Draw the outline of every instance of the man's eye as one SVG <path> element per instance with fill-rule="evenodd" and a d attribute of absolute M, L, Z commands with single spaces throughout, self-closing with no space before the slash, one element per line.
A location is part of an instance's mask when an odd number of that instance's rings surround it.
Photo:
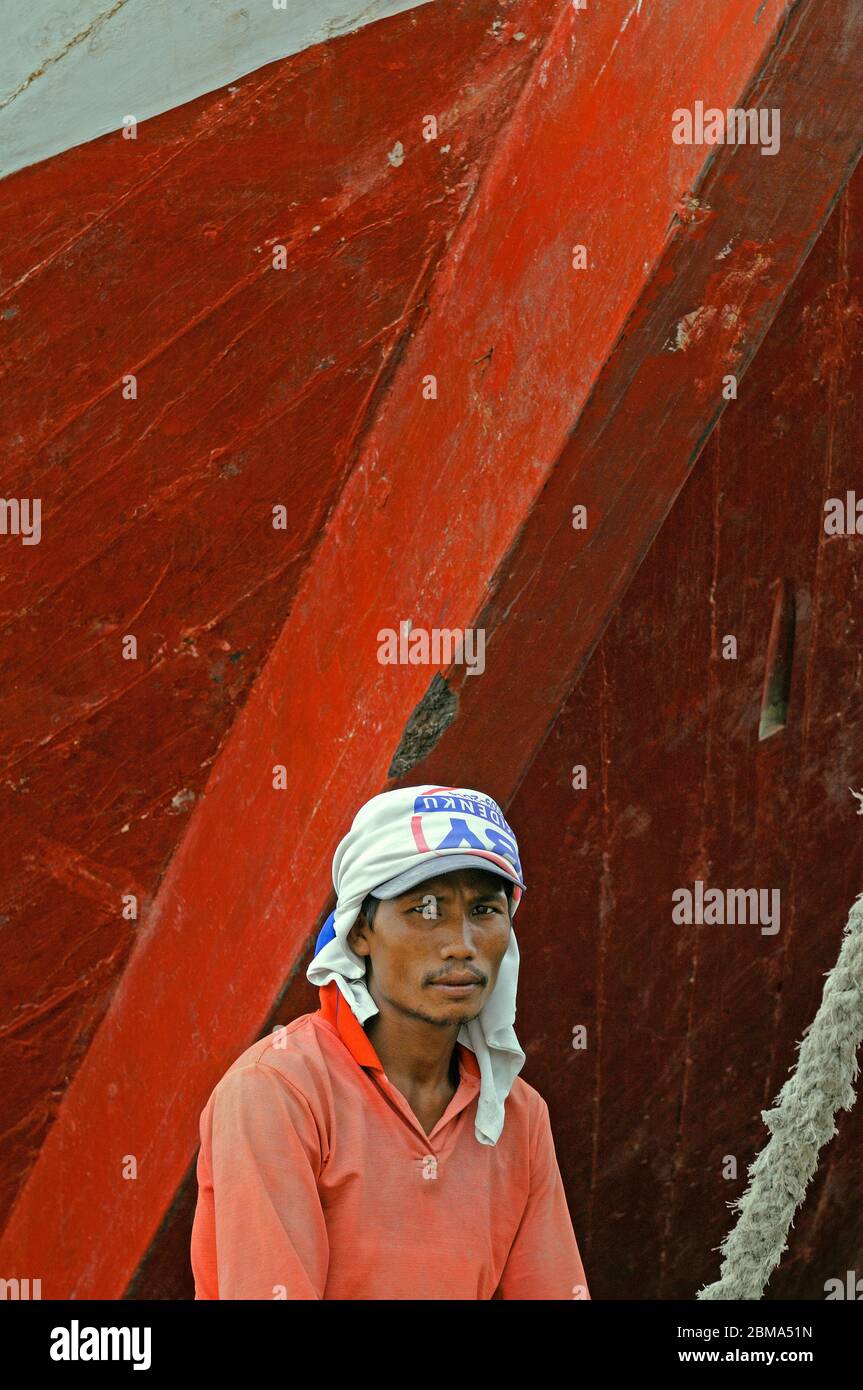
<path fill-rule="evenodd" d="M 433 904 L 418 904 L 406 910 L 409 914 L 414 913 L 428 917 L 435 917 L 441 915 L 440 909 L 435 908 Z M 476 904 L 472 910 L 484 914 L 494 914 L 499 913 L 502 909 L 496 904 Z"/>

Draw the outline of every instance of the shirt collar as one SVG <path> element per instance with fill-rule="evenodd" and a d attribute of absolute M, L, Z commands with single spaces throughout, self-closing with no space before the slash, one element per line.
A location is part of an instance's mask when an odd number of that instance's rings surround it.
<path fill-rule="evenodd" d="M 334 1026 L 343 1042 L 359 1065 L 383 1072 L 383 1067 L 368 1036 L 339 989 L 336 981 L 332 980 L 326 985 L 319 987 L 320 1013 L 325 1020 Z M 475 1054 L 461 1043 L 457 1043 L 460 1067 L 471 1076 L 480 1078 L 480 1070 Z"/>

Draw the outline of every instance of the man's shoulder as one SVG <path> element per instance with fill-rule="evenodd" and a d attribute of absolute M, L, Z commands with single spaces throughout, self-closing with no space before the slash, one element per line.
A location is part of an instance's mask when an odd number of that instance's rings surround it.
<path fill-rule="evenodd" d="M 507 1123 L 512 1118 L 516 1124 L 523 1125 L 527 1133 L 548 1123 L 548 1106 L 540 1092 L 532 1085 L 520 1076 L 515 1077 L 506 1102 Z"/>
<path fill-rule="evenodd" d="M 271 1031 L 244 1050 L 228 1067 L 214 1088 L 213 1096 L 224 1090 L 252 1082 L 263 1074 L 275 1072 L 291 1087 L 307 1096 L 320 1093 L 323 1075 L 329 1071 L 328 1056 L 331 1060 L 332 1040 L 340 1041 L 332 1028 L 319 1012 L 303 1014 L 285 1025 L 276 1025 Z"/>

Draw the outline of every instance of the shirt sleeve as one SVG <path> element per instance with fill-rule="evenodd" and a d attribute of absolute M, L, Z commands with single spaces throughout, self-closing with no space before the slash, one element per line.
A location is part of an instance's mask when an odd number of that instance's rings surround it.
<path fill-rule="evenodd" d="M 317 1185 L 322 1165 L 320 1140 L 312 1111 L 300 1091 L 274 1070 L 259 1062 L 227 1073 L 219 1082 L 201 1118 L 201 1147 L 197 1167 L 199 1194 L 193 1227 L 191 1252 L 197 1298 L 228 1300 L 314 1300 L 323 1298 L 329 1259 L 328 1236 Z"/>
<path fill-rule="evenodd" d="M 527 1204 L 494 1298 L 510 1300 L 590 1300 L 590 1295 L 570 1216 L 555 1152 L 547 1103 L 539 1096 L 540 1104 L 531 1130 L 530 1186 Z"/>

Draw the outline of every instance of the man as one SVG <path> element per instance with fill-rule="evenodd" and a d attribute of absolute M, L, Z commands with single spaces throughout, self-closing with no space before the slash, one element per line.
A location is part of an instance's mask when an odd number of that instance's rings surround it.
<path fill-rule="evenodd" d="M 321 932 L 306 977 L 320 989 L 320 1008 L 255 1043 L 236 1060 L 214 1089 L 201 1116 L 197 1203 L 190 1250 L 198 1299 L 381 1300 L 587 1299 L 589 1294 L 557 1164 L 546 1102 L 518 1074 L 526 1060 L 514 1032 L 519 954 L 511 922 L 524 890 L 516 840 L 494 800 L 471 789 L 422 786 L 382 793 L 363 806 L 335 853 L 332 872 L 338 905 Z"/>

